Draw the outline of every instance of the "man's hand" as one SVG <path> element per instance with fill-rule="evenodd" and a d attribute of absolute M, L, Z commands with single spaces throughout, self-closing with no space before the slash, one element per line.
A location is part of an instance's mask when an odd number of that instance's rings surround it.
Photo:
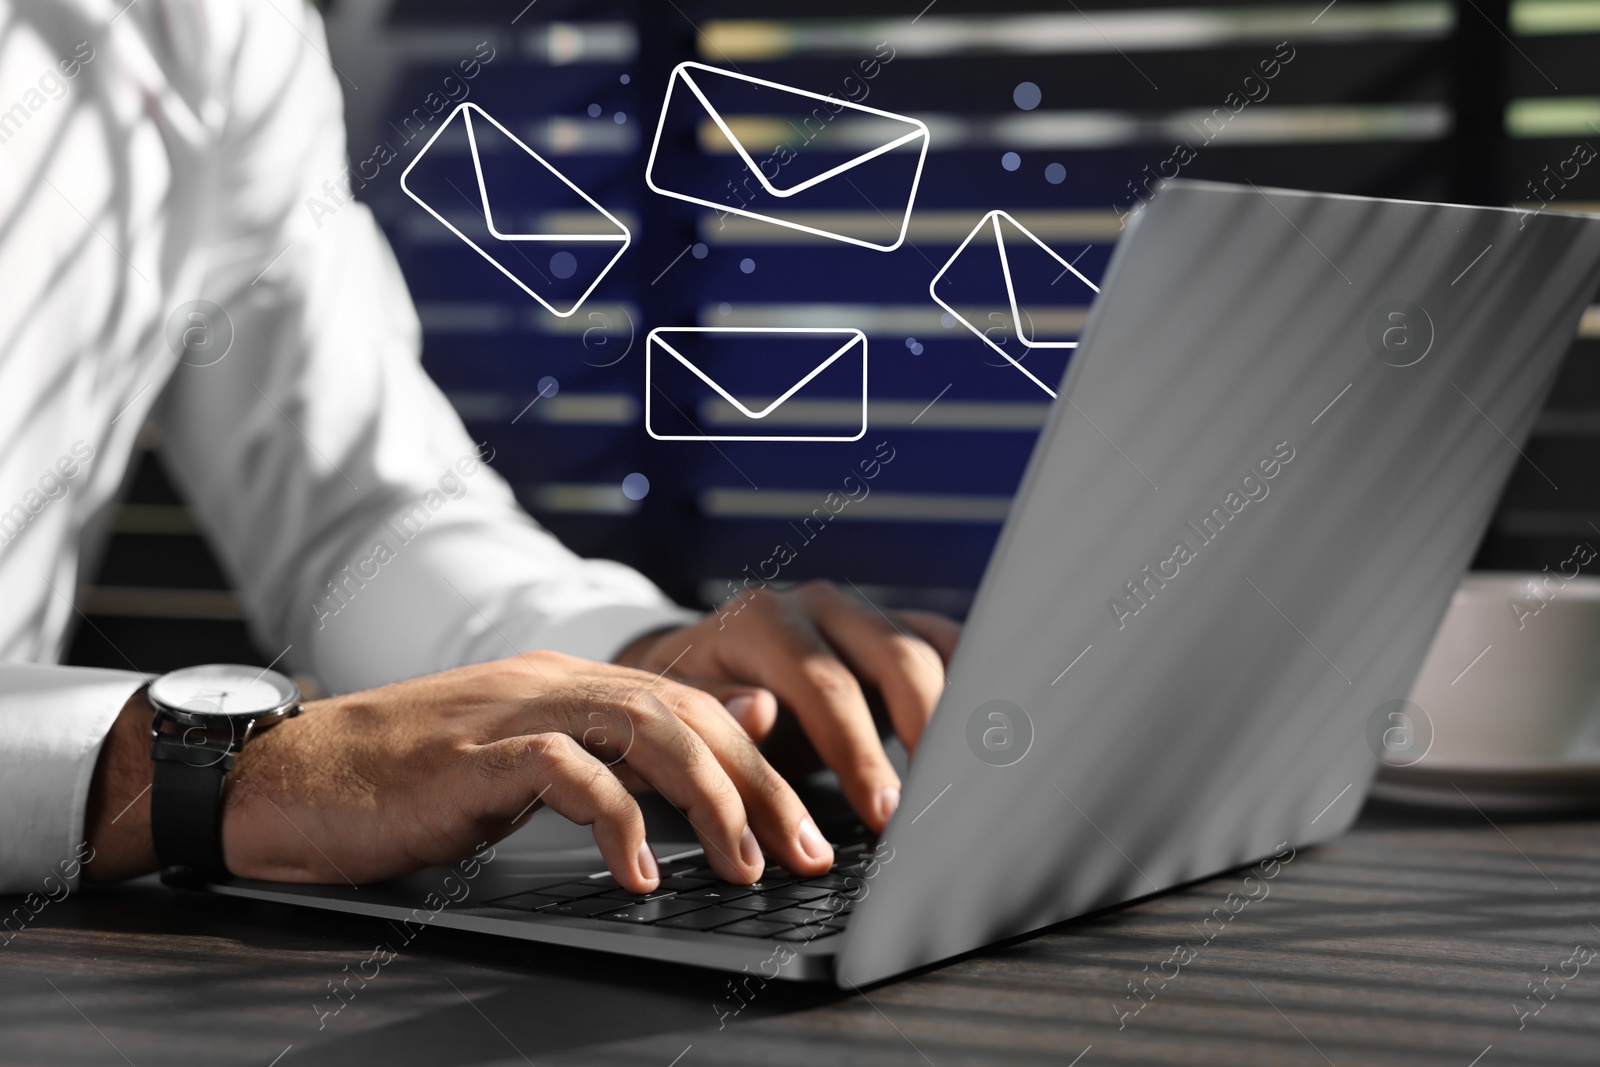
<path fill-rule="evenodd" d="M 293 882 L 365 883 L 457 861 L 522 825 L 542 803 L 579 824 L 590 825 L 608 867 L 625 888 L 642 892 L 656 887 L 659 875 L 639 808 L 628 788 L 652 787 L 688 816 L 711 865 L 726 880 L 749 883 L 761 875 L 766 853 L 794 873 L 817 874 L 828 870 L 833 854 L 798 798 L 718 701 L 705 692 L 644 672 L 551 653 L 535 652 L 308 704 L 303 714 L 271 728 L 244 746 L 225 785 L 221 843 L 227 868 L 237 876 Z M 93 818 L 109 820 L 122 804 L 106 790 Z M 138 870 L 106 865 L 91 877 L 124 877 Z M 142 757 L 148 783 L 148 716 L 145 712 Z M 148 797 L 137 806 L 148 841 Z M 101 765 L 119 764 L 118 754 L 106 752 Z M 105 830 L 91 821 L 90 843 Z"/>
<path fill-rule="evenodd" d="M 880 832 L 900 802 L 900 782 L 884 751 L 859 678 L 880 691 L 897 735 L 913 750 L 945 686 L 944 670 L 960 633 L 956 622 L 931 613 L 904 611 L 888 615 L 845 595 L 828 582 L 812 582 L 789 592 L 758 591 L 742 594 L 696 624 L 639 639 L 619 656 L 618 663 L 681 678 L 716 695 L 758 744 L 772 732 L 780 704 L 796 716 L 819 756 L 838 774 L 847 799 L 868 827 Z"/>

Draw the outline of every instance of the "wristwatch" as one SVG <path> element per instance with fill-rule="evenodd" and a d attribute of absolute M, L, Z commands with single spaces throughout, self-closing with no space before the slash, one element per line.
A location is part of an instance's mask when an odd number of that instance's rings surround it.
<path fill-rule="evenodd" d="M 236 754 L 251 737 L 301 712 L 301 694 L 294 680 L 273 671 L 233 663 L 188 667 L 160 676 L 150 684 L 145 694 L 155 712 L 151 727 L 153 770 L 151 820 L 154 849 L 165 872 L 215 878 L 226 875 L 221 849 L 220 828 L 222 788 Z"/>

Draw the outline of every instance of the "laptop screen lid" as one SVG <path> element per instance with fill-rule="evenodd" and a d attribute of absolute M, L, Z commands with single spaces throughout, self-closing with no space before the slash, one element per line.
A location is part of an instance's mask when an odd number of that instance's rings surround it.
<path fill-rule="evenodd" d="M 861 985 L 1022 933 L 1339 834 L 1356 816 L 1377 763 L 1368 721 L 1407 692 L 1511 470 L 1600 277 L 1600 219 L 1174 181 L 1141 212 L 1120 241 L 973 607 L 936 714 L 920 743 L 887 842 L 847 933 L 838 972 L 841 986 Z"/>

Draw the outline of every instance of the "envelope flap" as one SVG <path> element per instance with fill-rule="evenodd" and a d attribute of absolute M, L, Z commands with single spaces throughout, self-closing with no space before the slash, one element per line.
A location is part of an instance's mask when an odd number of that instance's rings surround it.
<path fill-rule="evenodd" d="M 740 159 L 768 194 L 779 197 L 793 196 L 885 154 L 920 141 L 925 153 L 929 129 L 920 120 L 833 97 L 695 63 L 684 63 L 674 70 L 673 86 L 681 83 L 697 100 Z M 842 163 L 800 179 L 782 181 L 782 154 L 772 145 L 750 144 L 723 112 L 727 102 L 757 92 L 766 100 L 762 111 L 789 111 L 814 118 L 819 130 L 826 127 L 837 116 L 872 120 L 881 131 L 871 146 Z M 790 158 L 803 151 L 813 135 L 808 125 L 785 144 Z"/>
<path fill-rule="evenodd" d="M 1099 290 L 1078 268 L 1005 211 L 996 211 L 991 214 L 993 232 L 1004 277 L 1006 292 L 1014 328 L 1019 341 L 1026 347 L 1076 347 L 1077 342 L 1038 338 L 1033 325 L 1034 316 L 1026 313 L 1029 300 L 1019 294 L 1049 291 L 1051 305 L 1088 303 Z M 1043 274 L 1049 274 L 1048 285 L 1044 284 Z"/>
<path fill-rule="evenodd" d="M 629 241 L 630 235 L 624 224 L 494 118 L 475 105 L 466 102 L 456 110 L 464 121 L 485 220 L 491 234 L 501 240 Z M 536 203 L 543 213 L 559 213 L 563 208 L 582 213 L 586 225 L 577 233 L 548 234 L 530 230 L 524 222 Z M 524 204 L 529 205 L 524 213 L 516 210 Z M 460 190 L 470 197 L 470 190 Z"/>
<path fill-rule="evenodd" d="M 737 331 L 686 330 L 669 334 L 654 330 L 649 338 L 745 416 L 752 419 L 763 419 L 859 344 L 865 347 L 865 336 L 854 330 L 814 331 L 796 328 L 791 330 Z M 730 333 L 759 346 L 762 334 L 812 338 L 818 342 L 814 350 L 807 345 L 807 357 L 774 369 L 773 378 L 779 383 L 792 381 L 775 400 L 761 402 L 747 394 L 743 400 L 718 380 L 716 363 L 727 355 L 696 350 L 695 338 L 700 337 L 728 337 Z M 770 390 L 762 390 L 762 397 L 770 395 Z M 809 357 L 813 350 L 817 359 Z"/>

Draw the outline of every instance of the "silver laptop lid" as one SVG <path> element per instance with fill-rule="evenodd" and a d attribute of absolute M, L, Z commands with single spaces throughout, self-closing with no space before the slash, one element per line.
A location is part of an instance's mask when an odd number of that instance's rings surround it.
<path fill-rule="evenodd" d="M 846 936 L 838 978 L 857 986 L 1005 938 L 1340 833 L 1356 815 L 1376 765 L 1368 720 L 1408 691 L 1451 594 L 1470 559 L 1600 275 L 1600 219 L 1181 182 L 1168 185 L 1122 237 L 977 598 L 934 721 L 920 743 L 898 812 L 884 835 L 894 852 L 877 869 Z"/>

